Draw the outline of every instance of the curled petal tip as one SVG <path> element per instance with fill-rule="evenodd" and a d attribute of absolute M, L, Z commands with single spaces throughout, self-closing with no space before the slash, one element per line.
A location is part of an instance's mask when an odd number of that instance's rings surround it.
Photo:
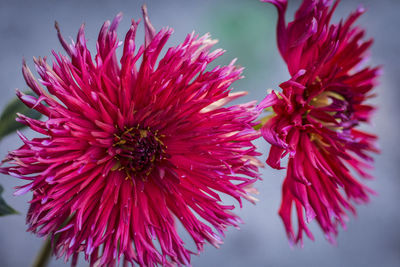
<path fill-rule="evenodd" d="M 59 25 L 57 21 L 54 21 L 54 26 L 57 32 L 61 32 L 60 31 Z"/>
<path fill-rule="evenodd" d="M 110 29 L 109 29 L 111 32 L 116 31 L 117 28 L 122 19 L 123 15 L 122 11 L 121 13 L 120 11 L 114 18 L 110 26 Z"/>
<path fill-rule="evenodd" d="M 259 0 L 262 2 L 266 3 L 270 3 L 274 5 L 279 9 L 285 9 L 287 6 L 287 0 Z"/>
<path fill-rule="evenodd" d="M 154 37 L 156 33 L 155 29 L 151 23 L 149 18 L 147 10 L 147 6 L 145 5 L 146 4 L 142 5 L 142 12 L 144 21 L 145 29 L 145 47 L 147 47 Z"/>
<path fill-rule="evenodd" d="M 366 8 L 362 5 L 359 5 L 357 9 L 357 12 L 360 14 L 362 14 L 366 12 Z"/>

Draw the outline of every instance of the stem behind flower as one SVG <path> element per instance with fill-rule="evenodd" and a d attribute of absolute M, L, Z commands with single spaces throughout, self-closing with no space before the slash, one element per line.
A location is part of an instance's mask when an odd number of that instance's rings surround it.
<path fill-rule="evenodd" d="M 37 256 L 32 266 L 35 267 L 46 267 L 48 264 L 50 257 L 52 253 L 51 242 L 51 237 L 49 236 L 44 243 Z"/>

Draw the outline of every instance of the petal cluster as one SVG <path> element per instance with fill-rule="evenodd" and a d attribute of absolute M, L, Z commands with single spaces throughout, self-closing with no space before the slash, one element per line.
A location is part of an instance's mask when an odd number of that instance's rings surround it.
<path fill-rule="evenodd" d="M 37 96 L 31 96 L 18 91 L 17 95 L 23 103 L 43 114 L 45 119 L 37 120 L 19 114 L 18 120 L 38 133 L 39 137 L 29 139 L 19 132 L 23 144 L 20 148 L 10 152 L 6 159 L 8 166 L 2 167 L 0 171 L 30 182 L 18 188 L 16 195 L 33 192 L 27 219 L 29 231 L 52 238 L 55 252 L 58 257 L 72 258 L 72 265 L 76 264 L 80 251 L 93 266 L 113 266 L 121 260 L 142 266 L 175 266 L 190 264 L 190 255 L 198 252 L 187 249 L 177 230 L 177 225 L 181 224 L 200 251 L 207 242 L 217 247 L 221 244 L 225 229 L 229 226 L 237 227 L 240 220 L 232 211 L 235 206 L 222 204 L 220 195 L 225 194 L 234 198 L 241 204 L 242 198 L 254 200 L 248 193 L 258 177 L 258 162 L 255 157 L 259 155 L 251 141 L 260 136 L 253 128 L 258 114 L 254 103 L 224 107 L 224 105 L 245 93 L 230 94 L 230 85 L 241 77 L 241 70 L 232 63 L 226 66 L 207 67 L 212 61 L 223 54 L 222 50 L 209 51 L 216 42 L 207 35 L 200 37 L 191 33 L 180 45 L 166 49 L 165 45 L 173 31 L 167 27 L 156 33 L 150 22 L 144 6 L 145 43 L 137 48 L 135 38 L 139 22 L 133 20 L 124 40 L 119 42 L 116 30 L 122 17 L 119 13 L 112 22 L 106 21 L 100 31 L 97 42 L 97 52 L 93 59 L 86 45 L 83 25 L 79 30 L 76 43 L 68 44 L 61 35 L 57 23 L 58 37 L 68 56 L 54 52 L 52 65 L 44 58 L 35 59 L 36 70 L 40 76 L 40 83 L 36 80 L 27 66 L 23 63 L 23 74 L 27 84 Z M 116 50 L 122 45 L 122 56 L 118 60 Z M 166 55 L 159 57 L 164 48 Z"/>
<path fill-rule="evenodd" d="M 362 67 L 362 63 L 366 57 L 373 40 L 364 40 L 365 30 L 352 25 L 364 11 L 360 7 L 346 19 L 336 24 L 330 22 L 339 1 L 315 0 L 304 0 L 295 15 L 295 19 L 286 25 L 285 20 L 287 0 L 262 0 L 275 5 L 278 10 L 277 38 L 279 50 L 288 68 L 291 78 L 280 85 L 282 92 L 273 92 L 266 97 L 260 105 L 264 108 L 271 107 L 275 114 L 261 129 L 263 137 L 272 145 L 267 162 L 272 168 L 281 169 L 281 159 L 289 154 L 287 172 L 282 191 L 283 196 L 279 213 L 282 218 L 290 241 L 295 243 L 302 242 L 303 231 L 312 240 L 313 236 L 305 223 L 315 218 L 330 242 L 335 242 L 335 238 L 338 233 L 338 225 L 344 226 L 347 219 L 346 210 L 355 214 L 355 209 L 352 203 L 364 203 L 368 201 L 371 190 L 359 182 L 355 177 L 356 173 L 365 178 L 371 177 L 366 170 L 371 168 L 372 159 L 369 152 L 379 152 L 374 145 L 376 137 L 357 128 L 361 123 L 368 122 L 374 108 L 365 102 L 374 95 L 370 92 L 375 86 L 379 68 Z M 294 206 L 298 223 L 297 236 L 293 228 L 291 214 Z"/>

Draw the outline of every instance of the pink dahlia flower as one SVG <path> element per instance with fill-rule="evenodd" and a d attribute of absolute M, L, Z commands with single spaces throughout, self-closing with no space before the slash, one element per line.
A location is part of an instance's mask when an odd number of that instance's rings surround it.
<path fill-rule="evenodd" d="M 355 179 L 355 172 L 364 178 L 371 178 L 366 169 L 372 168 L 370 152 L 378 152 L 374 145 L 376 137 L 356 128 L 363 122 L 368 122 L 374 107 L 364 103 L 372 96 L 371 91 L 376 83 L 379 68 L 360 67 L 373 40 L 363 41 L 364 31 L 358 27 L 353 26 L 354 21 L 364 12 L 360 8 L 338 24 L 331 24 L 330 19 L 338 3 L 324 0 L 304 0 L 297 12 L 293 21 L 286 25 L 284 17 L 287 5 L 287 0 L 263 0 L 275 5 L 278 10 L 277 40 L 280 52 L 288 67 L 292 79 L 281 84 L 282 92 L 269 94 L 260 105 L 264 107 L 272 107 L 275 114 L 261 129 L 263 137 L 272 145 L 267 162 L 270 166 L 281 170 L 280 160 L 289 154 L 286 178 L 283 185 L 283 198 L 279 213 L 284 223 L 290 242 L 302 243 L 303 230 L 309 238 L 313 239 L 313 235 L 305 224 L 315 218 L 330 242 L 334 242 L 338 232 L 338 224 L 344 227 L 347 219 L 346 211 L 356 212 L 351 202 L 360 203 L 367 202 L 372 191 Z M 291 216 L 293 205 L 296 210 L 298 221 L 297 236 L 295 236 Z"/>
<path fill-rule="evenodd" d="M 33 192 L 27 219 L 29 230 L 41 236 L 51 236 L 56 256 L 71 258 L 74 266 L 80 251 L 95 266 L 114 266 L 124 255 L 124 262 L 146 266 L 162 265 L 167 266 L 190 264 L 190 255 L 195 253 L 186 248 L 176 229 L 178 220 L 201 251 L 206 241 L 217 247 L 222 241 L 223 233 L 228 226 L 238 226 L 240 219 L 231 212 L 234 206 L 221 204 L 220 193 L 229 195 L 241 203 L 242 197 L 251 201 L 251 186 L 258 178 L 257 153 L 251 141 L 260 136 L 253 128 L 253 121 L 258 115 L 253 103 L 225 107 L 221 106 L 244 93 L 229 94 L 231 84 L 241 78 L 241 69 L 231 64 L 206 70 L 209 63 L 223 54 L 222 50 L 209 51 L 216 42 L 207 35 L 200 37 L 191 34 L 178 46 L 169 48 L 163 58 L 158 57 L 173 32 L 167 27 L 156 33 L 148 18 L 144 6 L 145 44 L 135 49 L 135 38 L 138 22 L 133 21 L 124 39 L 122 56 L 119 63 L 115 52 L 120 44 L 117 35 L 117 27 L 121 19 L 120 13 L 112 22 L 105 22 L 99 33 L 96 55 L 93 59 L 86 45 L 83 25 L 79 31 L 76 43 L 68 44 L 61 35 L 57 25 L 58 36 L 69 57 L 53 52 L 54 60 L 51 67 L 45 59 L 35 59 L 36 68 L 41 78 L 40 85 L 24 62 L 23 75 L 28 85 L 38 96 L 33 97 L 17 91 L 17 95 L 28 107 L 36 109 L 46 117 L 43 121 L 31 119 L 20 114 L 18 120 L 42 135 L 31 140 L 18 133 L 24 144 L 5 158 L 9 165 L 2 168 L 2 172 L 30 182 L 17 190 L 16 195 Z"/>

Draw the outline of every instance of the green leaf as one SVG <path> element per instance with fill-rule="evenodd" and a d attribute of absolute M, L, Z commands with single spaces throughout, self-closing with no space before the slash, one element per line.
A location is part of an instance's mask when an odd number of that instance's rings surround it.
<path fill-rule="evenodd" d="M 0 216 L 2 216 L 14 214 L 18 214 L 18 212 L 16 211 L 11 207 L 7 204 L 1 196 L 1 195 L 3 191 L 3 188 L 0 184 Z"/>
<path fill-rule="evenodd" d="M 16 113 L 20 113 L 34 119 L 39 119 L 41 116 L 41 114 L 35 110 L 29 108 L 24 104 L 17 98 L 15 98 L 7 105 L 0 117 L 0 140 L 9 134 L 10 134 L 18 130 L 23 128 L 27 126 L 21 123 L 20 123 L 15 120 L 17 117 Z M 25 93 L 31 95 L 35 95 L 32 93 Z"/>

